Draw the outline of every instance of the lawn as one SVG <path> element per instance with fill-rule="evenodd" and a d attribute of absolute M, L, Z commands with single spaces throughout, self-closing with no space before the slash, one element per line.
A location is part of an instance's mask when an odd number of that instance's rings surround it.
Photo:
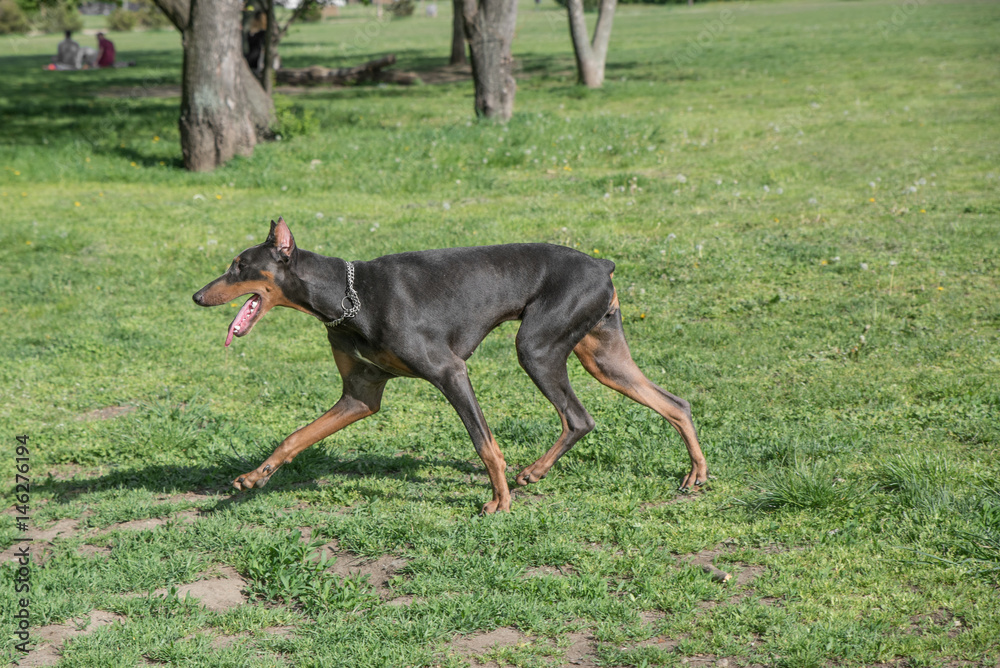
<path fill-rule="evenodd" d="M 67 666 L 564 666 L 995 666 L 1000 652 L 1000 93 L 1000 4 L 989 2 L 768 2 L 618 7 L 603 90 L 578 88 L 564 11 L 523 1 L 513 50 L 519 67 L 515 116 L 506 127 L 475 121 L 471 82 L 284 92 L 279 98 L 282 137 L 208 175 L 182 171 L 177 126 L 181 41 L 173 31 L 111 35 L 130 69 L 60 73 L 44 71 L 58 36 L 0 37 L 0 204 L 0 422 L 6 497 L 14 504 L 16 436 L 29 436 L 30 532 L 18 531 L 13 506 L 0 519 L 2 657 L 15 660 L 16 538 L 31 535 L 30 616 L 38 646 L 30 660 Z M 551 241 L 611 259 L 633 355 L 652 380 L 690 401 L 712 478 L 703 492 L 677 492 L 689 464 L 680 439 L 661 418 L 598 384 L 571 359 L 570 380 L 598 424 L 541 482 L 516 491 L 512 514 L 479 517 L 490 494 L 485 472 L 458 417 L 430 384 L 405 378 L 389 383 L 381 412 L 309 448 L 262 489 L 237 494 L 228 481 L 258 464 L 283 437 L 333 405 L 341 389 L 321 323 L 289 308 L 270 311 L 249 336 L 222 346 L 237 305 L 201 310 L 189 299 L 243 248 L 260 242 L 281 214 L 301 247 L 356 261 L 412 249 L 529 241 Z M 434 81 L 449 54 L 450 8 L 439 2 L 440 16 L 378 22 L 368 7 L 294 30 L 281 47 L 285 66 L 347 66 L 395 52 L 402 68 Z M 514 475 L 552 445 L 559 418 L 516 363 L 514 322 L 491 334 L 469 361 L 472 383 Z M 733 576 L 719 583 L 705 564 Z"/>

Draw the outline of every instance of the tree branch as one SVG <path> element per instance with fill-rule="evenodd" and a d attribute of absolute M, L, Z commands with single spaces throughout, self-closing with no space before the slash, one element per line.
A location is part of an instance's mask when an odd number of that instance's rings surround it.
<path fill-rule="evenodd" d="M 152 0 L 164 13 L 178 30 L 182 32 L 187 28 L 189 22 L 190 12 L 190 0 Z"/>
<path fill-rule="evenodd" d="M 294 22 L 302 18 L 309 9 L 309 8 L 315 4 L 317 0 L 303 0 L 293 12 L 283 27 L 279 26 L 279 30 L 274 34 L 275 45 L 284 37 L 292 24 Z"/>
<path fill-rule="evenodd" d="M 591 44 L 594 52 L 602 61 L 605 60 L 609 43 L 617 0 L 601 0 L 599 7 L 599 14 Z"/>

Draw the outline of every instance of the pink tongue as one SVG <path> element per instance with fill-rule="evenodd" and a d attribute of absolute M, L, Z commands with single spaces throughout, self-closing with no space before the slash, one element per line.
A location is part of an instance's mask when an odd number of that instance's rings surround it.
<path fill-rule="evenodd" d="M 235 334 L 235 327 L 243 322 L 244 319 L 248 317 L 250 304 L 256 299 L 257 295 L 252 295 L 243 306 L 229 327 L 228 334 L 225 343 L 225 347 L 228 347 L 231 343 Z"/>

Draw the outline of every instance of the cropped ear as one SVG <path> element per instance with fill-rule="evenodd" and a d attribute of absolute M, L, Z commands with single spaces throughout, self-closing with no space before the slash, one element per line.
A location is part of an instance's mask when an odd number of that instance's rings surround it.
<path fill-rule="evenodd" d="M 288 260 L 295 249 L 295 243 L 292 235 L 285 221 L 280 216 L 278 222 L 271 221 L 271 228 L 266 242 L 272 245 L 283 259 Z"/>

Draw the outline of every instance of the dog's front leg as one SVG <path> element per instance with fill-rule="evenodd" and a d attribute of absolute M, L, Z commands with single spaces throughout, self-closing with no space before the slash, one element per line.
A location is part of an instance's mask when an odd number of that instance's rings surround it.
<path fill-rule="evenodd" d="M 506 477 L 506 464 L 501 451 L 486 422 L 474 393 L 464 362 L 460 359 L 454 359 L 447 370 L 431 380 L 451 403 L 467 428 L 476 450 L 486 467 L 493 492 L 493 499 L 482 506 L 481 514 L 490 514 L 500 511 L 509 512 L 511 508 L 511 497 Z"/>
<path fill-rule="evenodd" d="M 302 451 L 317 442 L 354 422 L 374 414 L 379 410 L 381 398 L 387 378 L 379 373 L 372 373 L 370 369 L 356 363 L 344 354 L 334 351 L 334 356 L 342 377 L 344 387 L 342 397 L 330 410 L 311 423 L 289 435 L 258 468 L 235 479 L 232 484 L 238 490 L 263 487 L 278 468 L 289 463 Z"/>

